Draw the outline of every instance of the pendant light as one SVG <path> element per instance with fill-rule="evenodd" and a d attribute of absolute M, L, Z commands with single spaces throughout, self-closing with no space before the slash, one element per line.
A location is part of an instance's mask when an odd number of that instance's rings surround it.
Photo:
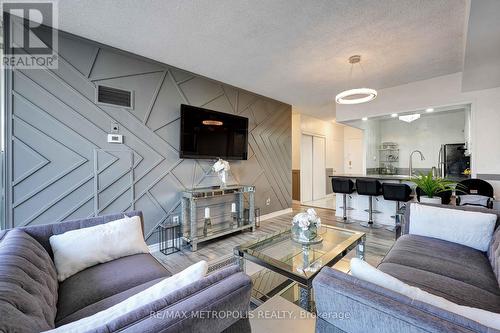
<path fill-rule="evenodd" d="M 358 88 L 354 89 L 346 90 L 336 95 L 335 99 L 338 104 L 358 104 L 368 102 L 376 98 L 377 96 L 377 91 L 373 89 L 367 88 Z M 361 59 L 361 55 L 354 55 L 349 57 L 348 61 L 351 65 L 350 77 L 352 77 L 353 66 L 358 63 L 362 70 L 362 68 L 360 63 Z"/>

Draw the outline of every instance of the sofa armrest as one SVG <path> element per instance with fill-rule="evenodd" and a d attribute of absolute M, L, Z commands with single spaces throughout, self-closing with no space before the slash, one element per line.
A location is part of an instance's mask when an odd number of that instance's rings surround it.
<path fill-rule="evenodd" d="M 438 333 L 446 332 L 453 333 L 469 333 L 473 332 L 490 333 L 499 331 L 489 328 L 471 320 L 428 304 L 411 299 L 405 296 L 325 266 L 313 281 L 313 285 L 318 316 L 344 331 L 353 333 L 358 332 L 391 333 L 406 332 L 411 333 L 415 332 Z"/>
<path fill-rule="evenodd" d="M 245 274 L 240 271 L 238 266 L 233 266 L 215 273 L 177 291 L 160 300 L 153 302 L 98 328 L 95 332 L 103 333 L 112 332 L 205 332 L 211 333 L 222 332 L 247 314 L 249 307 L 252 284 L 251 279 Z"/>

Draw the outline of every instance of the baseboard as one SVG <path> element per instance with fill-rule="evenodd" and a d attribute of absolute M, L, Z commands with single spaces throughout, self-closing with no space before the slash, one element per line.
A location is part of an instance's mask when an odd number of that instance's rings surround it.
<path fill-rule="evenodd" d="M 158 252 L 159 250 L 159 243 L 156 243 L 148 246 L 150 254 L 151 253 Z"/>
<path fill-rule="evenodd" d="M 269 219 L 285 214 L 291 213 L 293 212 L 292 208 L 288 208 L 286 209 L 285 209 L 277 211 L 263 215 L 261 215 L 260 220 L 261 221 L 263 221 Z"/>

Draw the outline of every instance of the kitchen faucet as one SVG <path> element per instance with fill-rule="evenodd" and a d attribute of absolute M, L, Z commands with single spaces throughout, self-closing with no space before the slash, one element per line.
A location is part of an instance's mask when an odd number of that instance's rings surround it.
<path fill-rule="evenodd" d="M 409 176 L 412 177 L 413 175 L 413 169 L 412 162 L 413 154 L 415 153 L 419 153 L 421 158 L 421 161 L 425 160 L 425 159 L 421 151 L 419 150 L 415 150 L 411 152 L 409 158 Z"/>

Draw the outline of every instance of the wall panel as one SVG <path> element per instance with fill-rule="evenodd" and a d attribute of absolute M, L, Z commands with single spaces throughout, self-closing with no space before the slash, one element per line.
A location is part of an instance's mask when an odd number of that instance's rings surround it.
<path fill-rule="evenodd" d="M 209 171 L 213 161 L 201 160 L 183 160 L 178 157 L 180 104 L 185 103 L 248 117 L 250 125 L 248 160 L 231 162 L 230 181 L 256 185 L 256 204 L 263 214 L 291 207 L 291 106 L 280 102 L 181 70 L 60 32 L 58 69 L 14 70 L 8 80 L 12 88 L 7 96 L 12 102 L 7 111 L 8 124 L 12 133 L 7 150 L 7 165 L 11 166 L 12 176 L 7 182 L 7 227 L 51 223 L 94 215 L 134 209 L 144 210 L 146 232 L 149 238 L 157 225 L 169 219 L 174 214 L 179 216 L 179 191 L 189 187 L 217 185 L 217 178 Z M 96 104 L 94 99 L 96 83 L 134 91 L 134 109 L 127 109 Z M 124 136 L 124 145 L 107 144 L 106 137 L 113 123 L 119 123 L 119 133 Z M 132 156 L 132 177 L 128 174 L 127 163 L 123 156 Z M 218 209 L 224 211 L 228 206 L 222 202 Z"/>

